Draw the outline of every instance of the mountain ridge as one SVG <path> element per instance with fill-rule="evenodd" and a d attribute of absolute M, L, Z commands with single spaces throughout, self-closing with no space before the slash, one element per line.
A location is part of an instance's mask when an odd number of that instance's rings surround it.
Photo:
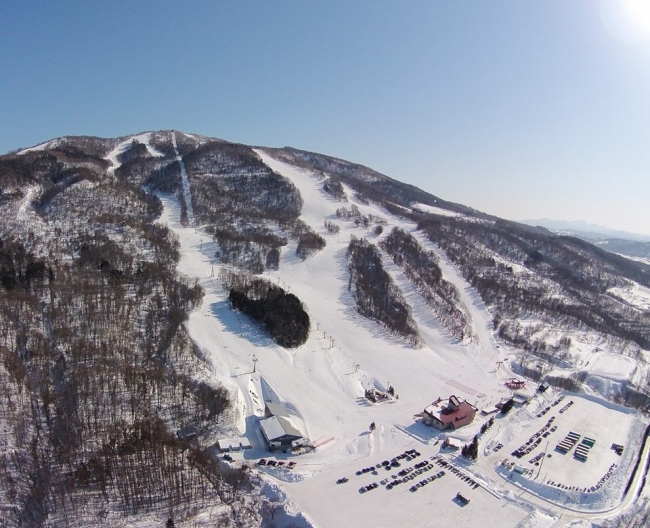
<path fill-rule="evenodd" d="M 2 500 L 14 505 L 13 522 L 62 524 L 66 513 L 51 504 L 66 503 L 86 525 L 102 525 L 96 513 L 103 510 L 114 520 L 151 514 L 162 524 L 169 518 L 193 520 L 198 505 L 209 504 L 224 526 L 262 525 L 273 506 L 254 477 L 222 465 L 208 450 L 218 438 L 247 435 L 257 458 L 266 451 L 256 424 L 264 417 L 263 400 L 283 401 L 305 421 L 306 433 L 317 447 L 311 463 L 321 469 L 356 456 L 394 449 L 424 432 L 403 422 L 437 394 L 458 391 L 477 405 L 488 407 L 509 394 L 502 382 L 518 373 L 530 384 L 546 379 L 554 390 L 570 389 L 641 409 L 649 406 L 650 267 L 618 256 L 582 240 L 491 216 L 444 200 L 356 163 L 296 149 L 258 147 L 169 130 L 113 138 L 63 137 L 0 158 L 0 321 L 0 374 L 5 392 L 0 400 L 3 424 L 19 424 L 21 415 L 32 419 L 0 440 L 6 451 Z M 398 394 L 392 405 L 372 406 L 364 400 L 365 389 L 389 390 Z M 143 464 L 135 481 L 128 480 L 134 457 Z M 376 435 L 361 434 L 371 421 L 379 424 Z M 288 326 L 278 339 L 277 319 Z M 58 474 L 77 484 L 68 490 Z M 186 489 L 173 485 L 179 480 L 194 483 Z M 39 456 L 29 458 L 30 444 Z M 298 316 L 286 309 L 285 297 Z"/>
<path fill-rule="evenodd" d="M 573 221 L 555 220 L 547 218 L 540 219 L 522 220 L 521 223 L 534 226 L 540 226 L 557 232 L 561 231 L 574 234 L 582 238 L 601 239 L 616 239 L 631 240 L 643 242 L 650 242 L 650 235 L 609 228 L 608 227 L 590 223 L 579 220 Z"/>

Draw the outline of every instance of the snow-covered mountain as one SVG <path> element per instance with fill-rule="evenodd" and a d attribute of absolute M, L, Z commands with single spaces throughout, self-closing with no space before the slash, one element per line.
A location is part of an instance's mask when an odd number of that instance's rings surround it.
<path fill-rule="evenodd" d="M 650 236 L 646 235 L 608 228 L 607 227 L 581 221 L 563 221 L 544 218 L 545 219 L 525 220 L 522 223 L 533 226 L 539 226 L 544 227 L 555 232 L 583 238 L 594 239 L 603 239 L 608 238 L 644 242 L 650 242 Z"/>
<path fill-rule="evenodd" d="M 544 227 L 556 234 L 580 238 L 609 251 L 637 260 L 646 264 L 650 264 L 650 236 L 610 229 L 605 227 L 580 221 L 567 222 L 545 219 L 527 220 L 521 222 L 528 225 Z"/>
<path fill-rule="evenodd" d="M 2 476 L 0 502 L 10 525 L 104 525 L 108 523 L 246 526 L 428 526 L 432 499 L 440 526 L 539 526 L 636 517 L 643 503 L 642 467 L 648 455 L 643 435 L 650 398 L 648 391 L 650 336 L 650 266 L 619 256 L 579 239 L 504 220 L 444 200 L 360 165 L 298 149 L 254 147 L 176 131 L 157 131 L 119 138 L 65 137 L 0 157 L 0 344 Z M 513 393 L 504 383 L 517 374 L 533 401 L 487 430 L 487 416 L 454 433 L 456 441 L 467 442 L 481 435 L 482 455 L 470 466 L 461 458 L 444 458 L 455 487 L 472 482 L 471 504 L 463 508 L 442 495 L 414 482 L 394 491 L 363 489 L 334 481 L 371 465 L 378 479 L 398 480 L 382 463 L 405 451 L 430 461 L 399 478 L 438 463 L 441 436 L 418 419 L 435 398 L 456 395 L 486 412 Z M 549 454 L 545 476 L 503 478 L 505 466 L 498 445 L 521 444 L 565 397 L 575 403 L 569 415 L 599 417 L 581 422 L 557 415 L 561 429 L 580 427 L 584 435 L 612 429 L 598 439 L 584 482 L 607 476 L 608 485 L 559 487 L 579 473 Z M 278 455 L 273 460 L 296 462 L 293 470 L 256 464 L 269 453 L 260 425 L 268 401 L 285 405 L 307 443 L 300 456 Z M 216 453 L 214 442 L 243 437 L 252 447 L 227 465 Z M 608 449 L 610 443 L 626 444 L 622 457 Z M 545 394 L 534 392 L 542 380 L 551 386 Z M 530 500 L 518 496 L 521 488 L 530 491 Z"/>

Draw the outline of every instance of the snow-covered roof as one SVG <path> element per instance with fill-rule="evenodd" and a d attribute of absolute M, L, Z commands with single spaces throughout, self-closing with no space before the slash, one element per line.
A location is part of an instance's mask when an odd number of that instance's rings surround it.
<path fill-rule="evenodd" d="M 516 392 L 515 392 L 512 397 L 515 403 L 522 404 L 527 402 L 530 400 L 530 396 L 527 395 L 522 393 Z"/>
<path fill-rule="evenodd" d="M 290 417 L 290 414 L 287 408 L 283 405 L 279 403 L 267 402 L 265 403 L 267 410 L 270 415 L 275 416 Z"/>
<path fill-rule="evenodd" d="M 295 426 L 292 422 L 291 418 L 272 416 L 261 421 L 260 425 L 267 439 L 270 441 L 287 435 L 302 438 L 303 434 Z"/>
<path fill-rule="evenodd" d="M 237 451 L 241 448 L 242 449 L 249 449 L 252 447 L 249 441 L 246 437 L 234 437 L 230 438 L 219 439 L 217 442 L 218 448 L 222 451 L 232 450 Z"/>

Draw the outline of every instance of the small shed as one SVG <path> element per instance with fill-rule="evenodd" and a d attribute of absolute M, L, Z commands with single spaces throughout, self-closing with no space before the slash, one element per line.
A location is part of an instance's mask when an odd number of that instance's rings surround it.
<path fill-rule="evenodd" d="M 252 447 L 249 441 L 246 437 L 232 437 L 218 440 L 216 444 L 220 452 L 237 452 L 241 450 L 249 449 Z"/>
<path fill-rule="evenodd" d="M 512 397 L 514 404 L 518 406 L 522 406 L 528 403 L 530 399 L 531 398 L 527 395 L 519 392 L 515 392 Z"/>
<path fill-rule="evenodd" d="M 453 451 L 457 451 L 461 449 L 461 445 L 456 442 L 456 440 L 446 436 L 442 444 L 442 448 L 444 449 L 448 449 Z"/>

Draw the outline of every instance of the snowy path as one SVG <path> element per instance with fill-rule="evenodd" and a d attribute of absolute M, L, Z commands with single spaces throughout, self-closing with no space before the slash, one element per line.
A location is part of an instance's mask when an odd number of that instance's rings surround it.
<path fill-rule="evenodd" d="M 24 198 L 22 199 L 18 208 L 16 216 L 16 220 L 20 222 L 27 222 L 31 220 L 31 203 L 37 191 L 37 186 L 32 185 L 32 186 L 27 187 Z"/>
<path fill-rule="evenodd" d="M 189 180 L 186 171 L 184 162 L 178 151 L 176 137 L 176 133 L 172 130 L 172 141 L 175 153 L 176 160 L 179 164 L 182 184 L 184 202 L 186 206 L 189 226 L 192 227 L 196 226 L 196 225 L 191 196 Z"/>
<path fill-rule="evenodd" d="M 492 316 L 478 293 L 464 278 L 459 271 L 451 262 L 446 255 L 438 246 L 434 244 L 421 232 L 412 233 L 425 248 L 434 251 L 438 258 L 443 277 L 457 288 L 460 296 L 460 301 L 470 318 L 474 345 L 478 347 L 480 356 L 479 361 L 486 371 L 493 372 L 497 370 L 497 364 L 505 359 L 505 354 L 499 352 L 497 344 L 493 334 L 493 327 Z M 511 371 L 505 367 L 499 370 L 498 378 L 504 380 L 512 376 Z"/>
<path fill-rule="evenodd" d="M 165 155 L 150 144 L 151 134 L 150 132 L 141 134 L 129 137 L 115 146 L 112 151 L 105 156 L 105 159 L 111 163 L 111 167 L 109 167 L 108 172 L 112 174 L 115 170 L 121 166 L 119 156 L 130 149 L 134 141 L 144 144 L 150 156 L 155 157 L 162 157 Z"/>

